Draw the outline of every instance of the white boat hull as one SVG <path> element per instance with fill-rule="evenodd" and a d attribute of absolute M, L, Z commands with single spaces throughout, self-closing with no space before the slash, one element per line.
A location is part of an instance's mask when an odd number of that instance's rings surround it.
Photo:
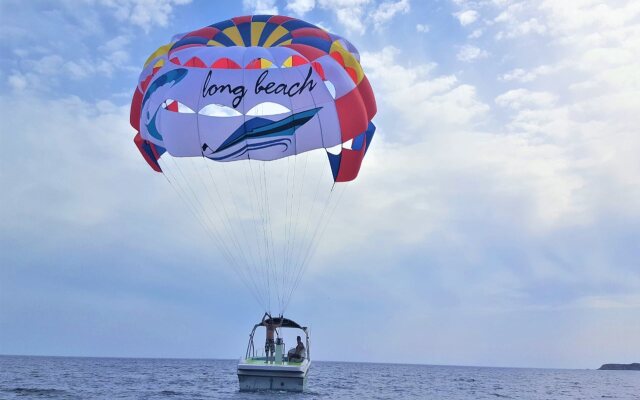
<path fill-rule="evenodd" d="M 279 390 L 297 392 L 302 392 L 305 388 L 308 371 L 310 366 L 310 361 L 306 360 L 299 364 L 294 364 L 290 365 L 286 363 L 280 364 L 267 364 L 262 362 L 256 363 L 255 361 L 242 359 L 239 363 L 237 372 L 239 381 L 240 391 Z"/>

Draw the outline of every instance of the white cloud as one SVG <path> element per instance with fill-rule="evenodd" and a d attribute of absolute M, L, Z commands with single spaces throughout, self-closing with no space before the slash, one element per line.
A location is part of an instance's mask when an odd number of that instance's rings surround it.
<path fill-rule="evenodd" d="M 416 27 L 416 31 L 420 33 L 426 33 L 430 31 L 430 27 L 426 24 L 417 24 Z"/>
<path fill-rule="evenodd" d="M 444 75 L 431 78 L 430 74 L 436 66 L 435 64 L 425 64 L 413 66 L 406 66 L 397 62 L 401 58 L 401 52 L 396 48 L 387 46 L 377 53 L 362 52 L 362 62 L 368 77 L 372 80 L 379 93 L 378 98 L 384 107 L 394 111 L 395 115 L 400 115 L 408 128 L 430 126 L 437 127 L 442 125 L 453 126 L 467 126 L 474 123 L 486 113 L 487 107 L 476 98 L 474 87 L 460 83 L 454 75 Z M 421 117 L 416 119 L 417 112 Z"/>
<path fill-rule="evenodd" d="M 367 24 L 372 24 L 374 28 L 379 30 L 384 28 L 385 24 L 398 15 L 410 12 L 410 4 L 409 0 L 388 0 L 378 4 L 373 0 L 317 0 L 318 6 L 334 14 L 338 22 L 349 32 L 360 34 L 365 33 Z"/>
<path fill-rule="evenodd" d="M 112 65 L 114 69 L 125 66 L 129 62 L 130 56 L 127 50 L 129 44 L 131 40 L 129 36 L 125 35 L 120 35 L 108 41 L 97 49 L 102 53 L 103 60 L 111 65 Z"/>
<path fill-rule="evenodd" d="M 166 27 L 173 12 L 175 6 L 187 4 L 192 0 L 100 0 L 101 4 L 113 9 L 117 18 L 141 27 L 147 32 L 155 25 Z"/>
<path fill-rule="evenodd" d="M 131 40 L 128 35 L 119 35 L 108 41 L 103 44 L 100 48 L 102 51 L 111 53 L 121 51 L 127 47 Z"/>
<path fill-rule="evenodd" d="M 276 0 L 243 0 L 243 8 L 248 12 L 254 14 L 279 14 L 278 8 L 276 4 Z"/>
<path fill-rule="evenodd" d="M 289 1 L 287 5 L 286 4 L 286 9 L 291 11 L 295 14 L 302 16 L 307 13 L 314 9 L 315 5 L 315 0 L 292 0 L 294 1 Z"/>
<path fill-rule="evenodd" d="M 410 5 L 409 0 L 399 0 L 395 1 L 386 1 L 380 4 L 374 11 L 371 16 L 371 18 L 375 26 L 378 28 L 393 18 L 398 14 L 407 14 L 410 10 Z"/>
<path fill-rule="evenodd" d="M 577 0 L 571 3 L 542 0 L 539 8 L 547 20 L 552 33 L 560 37 L 565 44 L 576 42 L 587 43 L 592 47 L 605 46 L 609 43 L 609 39 L 626 35 L 637 29 L 635 22 L 640 14 L 640 7 L 637 2 L 631 1 L 605 2 L 597 3 L 587 0 Z"/>
<path fill-rule="evenodd" d="M 488 52 L 475 46 L 471 45 L 465 45 L 460 48 L 457 54 L 458 60 L 465 62 L 471 62 L 480 59 L 488 57 Z"/>
<path fill-rule="evenodd" d="M 10 105 L 5 97 L 0 104 L 11 111 L 6 117 L 4 125 L 13 129 L 20 129 L 24 136 L 22 139 L 6 137 L 8 148 L 15 148 L 28 141 L 32 151 L 46 153 L 47 157 L 22 158 L 17 156 L 12 158 L 12 174 L 4 177 L 2 184 L 11 184 L 12 190 L 5 195 L 6 206 L 4 218 L 8 225 L 28 229 L 36 229 L 35 221 L 79 227 L 105 223 L 117 213 L 117 207 L 125 199 L 119 199 L 108 185 L 126 185 L 130 183 L 110 181 L 110 173 L 102 169 L 105 159 L 111 159 L 110 168 L 124 172 L 135 165 L 135 148 L 130 140 L 121 140 L 132 136 L 132 130 L 128 125 L 128 106 L 114 106 L 107 102 L 87 103 L 76 97 L 68 97 L 52 100 L 40 99 L 29 92 L 20 97 L 20 101 Z M 91 191 L 78 190 L 94 180 L 101 181 L 105 185 L 94 185 Z M 38 207 L 43 196 L 52 199 L 48 207 Z M 46 142 L 41 140 L 44 131 L 52 140 Z M 100 163 L 90 163 L 92 158 L 104 158 Z M 33 115 L 48 116 L 44 118 L 32 118 Z M 25 218 L 26 214 L 30 214 L 31 218 Z"/>
<path fill-rule="evenodd" d="M 499 40 L 505 38 L 516 38 L 522 36 L 528 35 L 532 33 L 543 34 L 547 31 L 547 27 L 539 22 L 536 18 L 531 18 L 531 19 L 514 24 L 509 31 L 499 31 L 495 38 Z"/>
<path fill-rule="evenodd" d="M 495 101 L 499 106 L 512 108 L 518 110 L 530 106 L 538 108 L 546 108 L 551 107 L 557 102 L 557 96 L 548 92 L 535 92 L 525 89 L 513 89 L 515 90 L 510 90 L 496 97 Z"/>
<path fill-rule="evenodd" d="M 394 237 L 399 246 L 427 245 L 433 241 L 464 243 L 475 242 L 466 235 L 475 235 L 466 227 L 456 227 L 454 221 L 484 220 L 487 212 L 491 214 L 492 225 L 498 224 L 505 229 L 522 229 L 522 233 L 548 229 L 585 210 L 576 206 L 575 191 L 581 187 L 583 180 L 573 172 L 561 148 L 536 141 L 525 136 L 485 132 L 483 128 L 492 109 L 479 99 L 475 87 L 462 82 L 454 75 L 432 75 L 436 67 L 432 64 L 406 65 L 397 49 L 386 47 L 379 53 L 362 53 L 363 65 L 376 90 L 380 114 L 375 121 L 379 129 L 374 149 L 365 162 L 358 193 L 353 195 L 353 203 L 347 209 L 363 203 L 366 198 L 382 199 L 374 203 L 366 203 L 369 208 L 361 215 L 377 215 L 375 226 L 370 227 L 364 238 L 362 230 L 350 228 L 366 223 L 342 214 L 339 218 L 340 230 L 355 241 L 348 246 L 357 246 L 375 236 Z M 534 94 L 531 106 L 547 105 Z M 473 198 L 476 205 L 471 211 L 467 202 L 459 200 Z M 340 248 L 340 244 L 332 243 L 331 247 Z M 514 228 L 513 217 L 519 221 Z"/>
<path fill-rule="evenodd" d="M 88 57 L 65 60 L 61 55 L 47 55 L 37 59 L 28 59 L 22 61 L 23 68 L 27 71 L 24 75 L 25 79 L 29 82 L 28 86 L 32 88 L 48 89 L 54 87 L 58 84 L 63 82 L 68 77 L 75 80 L 80 80 L 89 78 L 99 74 L 107 76 L 111 76 L 113 72 L 119 69 L 128 67 L 123 63 L 129 60 L 129 54 L 124 51 L 117 51 L 94 59 Z"/>
<path fill-rule="evenodd" d="M 20 85 L 23 89 L 34 88 L 46 91 L 66 82 L 69 78 L 73 80 L 80 80 L 93 77 L 97 75 L 110 76 L 116 71 L 129 70 L 139 70 L 129 65 L 130 55 L 128 49 L 131 38 L 127 35 L 118 35 L 94 47 L 77 45 L 81 48 L 71 57 L 68 52 L 72 47 L 61 49 L 42 47 L 44 48 L 29 47 L 28 51 L 16 51 L 12 62 L 22 70 L 20 74 L 21 80 L 24 84 Z"/>
<path fill-rule="evenodd" d="M 521 68 L 516 68 L 505 73 L 500 76 L 500 79 L 504 81 L 530 82 L 534 81 L 541 76 L 549 75 L 559 70 L 560 66 L 542 65 L 537 67 L 526 70 Z"/>
<path fill-rule="evenodd" d="M 540 13 L 538 12 L 539 2 L 505 2 L 497 4 L 497 7 L 502 10 L 493 20 L 491 24 L 496 24 L 501 28 L 495 35 L 497 40 L 506 39 L 510 39 L 535 34 L 541 35 L 547 33 L 547 27 L 544 22 L 540 18 Z"/>
<path fill-rule="evenodd" d="M 365 31 L 365 6 L 369 5 L 372 0 L 318 0 L 318 3 L 322 8 L 334 13 L 337 19 L 348 31 L 363 34 Z"/>
<path fill-rule="evenodd" d="M 459 21 L 462 26 L 466 26 L 471 24 L 473 23 L 478 19 L 479 15 L 477 11 L 473 10 L 467 10 L 459 12 L 458 12 L 454 14 Z"/>
<path fill-rule="evenodd" d="M 475 29 L 472 33 L 468 35 L 468 38 L 471 39 L 476 39 L 482 36 L 483 32 L 483 30 L 481 29 Z"/>
<path fill-rule="evenodd" d="M 601 296 L 588 296 L 580 298 L 566 307 L 570 308 L 583 308 L 592 310 L 597 309 L 640 309 L 640 296 L 634 294 L 632 295 L 623 295 Z"/>
<path fill-rule="evenodd" d="M 640 94 L 640 61 L 630 55 L 638 52 L 640 45 L 637 34 L 640 28 L 632 19 L 640 10 L 633 2 L 621 2 L 616 6 L 580 1 L 570 5 L 563 2 L 543 2 L 536 15 L 526 8 L 512 19 L 514 23 L 535 18 L 545 27 L 546 37 L 538 45 L 546 51 L 536 52 L 539 66 L 517 68 L 500 75 L 503 82 L 529 82 L 530 89 L 513 89 L 496 98 L 496 103 L 514 111 L 506 127 L 508 131 L 530 137 L 562 149 L 576 174 L 580 176 L 582 182 L 564 199 L 576 212 L 570 214 L 572 220 L 589 224 L 604 214 L 626 215 L 633 220 L 640 212 L 633 204 L 640 195 L 640 163 L 630 153 L 629 148 L 640 146 L 639 139 L 632 134 L 640 122 L 638 113 Z M 594 280 L 606 280 L 603 274 L 595 275 L 595 267 L 589 270 L 594 274 Z M 607 200 L 607 193 L 618 193 L 618 198 Z"/>
<path fill-rule="evenodd" d="M 436 232 L 451 228 L 448 221 L 460 212 L 442 191 L 408 193 L 403 187 L 411 182 L 420 182 L 427 187 L 432 180 L 479 182 L 486 179 L 495 192 L 463 195 L 469 198 L 491 196 L 490 203 L 506 218 L 506 210 L 515 210 L 526 231 L 537 237 L 545 237 L 563 229 L 598 230 L 597 225 L 614 215 L 625 215 L 633 220 L 640 218 L 637 200 L 640 196 L 640 162 L 631 149 L 640 148 L 640 138 L 633 134 L 640 122 L 637 111 L 640 107 L 638 63 L 625 51 L 586 51 L 573 43 L 569 51 L 557 53 L 563 57 L 536 57 L 538 66 L 515 69 L 499 75 L 504 82 L 525 82 L 533 84 L 534 88 L 510 88 L 495 98 L 495 104 L 505 109 L 508 114 L 506 122 L 489 127 L 483 124 L 492 116 L 490 107 L 480 102 L 475 88 L 452 75 L 432 76 L 436 65 L 407 65 L 396 49 L 387 48 L 376 54 L 363 53 L 363 64 L 376 89 L 381 113 L 376 119 L 381 133 L 410 139 L 411 148 L 378 142 L 363 175 L 373 174 L 392 193 L 401 192 L 406 196 L 388 197 L 387 207 L 405 210 L 414 217 L 405 219 L 398 215 L 389 215 L 389 220 L 398 222 L 416 236 L 403 239 L 430 241 Z M 608 282 L 630 288 L 637 287 L 640 280 L 628 281 L 603 273 L 614 256 L 604 247 L 597 257 L 601 262 L 559 264 L 553 261 L 535 262 L 533 269 L 540 279 L 551 279 L 573 285 L 578 279 L 584 282 Z M 637 42 L 621 33 L 615 46 L 631 49 Z M 526 280 L 510 284 L 520 291 L 528 290 Z M 568 76 L 556 74 L 575 67 L 577 73 Z M 536 88 L 536 79 L 547 75 L 544 86 Z M 481 172 L 473 178 L 461 178 L 472 170 Z M 607 200 L 607 193 L 621 193 L 620 198 Z M 384 169 L 376 164 L 376 156 L 385 159 Z M 591 86 L 573 86 L 574 81 L 591 83 Z M 437 212 L 431 214 L 421 207 L 424 203 Z M 445 166 L 457 165 L 460 169 L 443 171 Z M 424 172 L 440 168 L 440 175 Z M 472 101 L 466 106 L 459 102 L 466 98 Z M 382 230 L 393 230 L 393 226 L 384 224 Z M 381 195 L 366 191 L 368 198 Z M 382 208 L 370 212 L 382 216 Z M 438 159 L 424 159 L 424 153 Z M 400 175 L 404 179 L 393 186 Z M 626 266 L 620 266 L 623 276 Z M 504 225 L 514 227 L 511 221 Z"/>
<path fill-rule="evenodd" d="M 9 85 L 11 86 L 13 90 L 20 91 L 26 88 L 27 84 L 27 79 L 21 74 L 17 72 L 14 72 L 13 74 L 9 76 L 8 81 Z"/>
<path fill-rule="evenodd" d="M 62 67 L 65 62 L 62 56 L 55 54 L 48 54 L 36 60 L 29 60 L 25 61 L 26 66 L 30 69 L 37 74 L 45 76 L 50 76 L 55 75 L 60 73 Z"/>

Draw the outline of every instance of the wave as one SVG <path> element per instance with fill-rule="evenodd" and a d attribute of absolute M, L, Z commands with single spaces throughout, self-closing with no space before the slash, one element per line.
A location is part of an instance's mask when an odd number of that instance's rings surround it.
<path fill-rule="evenodd" d="M 57 396 L 68 394 L 68 392 L 64 390 L 59 389 L 47 388 L 30 388 L 19 387 L 11 389 L 5 389 L 6 393 L 7 392 L 13 393 L 21 395 L 46 396 L 54 396 L 59 397 Z"/>

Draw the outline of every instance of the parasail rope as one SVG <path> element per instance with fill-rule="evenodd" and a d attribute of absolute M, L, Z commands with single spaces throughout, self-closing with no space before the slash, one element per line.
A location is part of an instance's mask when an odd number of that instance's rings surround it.
<path fill-rule="evenodd" d="M 283 272 L 282 276 L 283 282 L 283 286 L 286 287 L 287 278 L 289 270 L 288 259 L 288 254 L 292 246 L 293 236 L 292 232 L 293 228 L 292 224 L 293 218 L 295 195 L 295 189 L 297 186 L 296 175 L 297 177 L 297 156 L 293 156 L 293 174 L 290 195 L 288 198 L 288 204 L 286 209 L 287 215 L 287 221 L 285 234 L 286 245 L 284 248 L 282 264 Z"/>
<path fill-rule="evenodd" d="M 258 238 L 259 234 L 259 228 L 257 223 L 254 220 L 251 225 L 254 227 L 253 232 L 253 236 L 251 242 L 248 239 L 246 249 L 252 254 L 252 258 L 257 253 L 257 260 L 255 263 L 254 267 L 250 273 L 254 274 L 260 280 L 260 275 L 264 275 L 264 268 L 259 265 L 259 259 L 261 259 L 261 243 Z M 253 194 L 256 200 L 254 201 L 249 201 L 251 209 L 250 215 L 255 217 L 257 214 L 256 207 L 259 207 L 255 193 L 255 187 L 252 187 L 249 182 L 249 171 L 244 161 L 240 161 L 235 165 L 242 171 L 241 175 L 243 176 L 247 194 Z M 264 284 L 264 277 L 262 278 L 263 285 L 258 284 L 262 289 L 265 298 L 264 309 L 267 310 L 268 300 L 269 294 L 265 285 Z M 230 191 L 232 191 L 234 186 L 229 179 L 229 175 L 225 163 L 223 165 L 223 170 L 225 174 L 225 178 Z M 232 193 L 232 199 L 240 199 Z M 237 210 L 238 208 L 237 201 L 233 201 Z"/>
<path fill-rule="evenodd" d="M 271 277 L 269 272 L 270 268 L 269 267 L 270 261 L 268 256 L 269 252 L 267 237 L 265 213 L 265 206 L 263 203 L 263 197 L 261 192 L 259 193 L 254 173 L 251 159 L 249 157 L 248 162 L 249 168 L 251 175 L 251 182 L 253 186 L 255 196 L 258 207 L 258 212 L 261 218 L 262 235 L 261 242 L 263 251 L 262 252 L 265 265 L 262 269 L 264 279 L 267 285 L 268 301 L 268 306 L 267 311 L 271 314 Z"/>
<path fill-rule="evenodd" d="M 170 172 L 171 168 L 165 168 L 169 165 L 165 165 L 163 169 L 163 175 L 169 184 L 179 197 L 184 203 L 195 219 L 203 228 L 205 232 L 215 244 L 225 259 L 232 265 L 238 265 L 235 259 L 226 248 L 222 245 L 223 241 L 219 238 L 219 233 L 206 225 L 198 214 L 196 206 L 186 195 L 186 191 L 181 186 L 178 180 L 174 174 Z M 249 290 L 254 298 L 259 304 L 263 304 L 255 292 L 251 288 L 245 276 L 241 274 L 239 269 L 233 268 L 242 282 Z"/>
<path fill-rule="evenodd" d="M 242 262 L 235 256 L 233 256 L 232 247 L 228 240 L 232 240 L 230 234 L 224 234 L 215 229 L 217 228 L 203 204 L 200 201 L 196 192 L 185 175 L 182 169 L 177 161 L 172 159 L 177 170 L 189 190 L 187 193 L 191 193 L 193 197 L 192 203 L 196 204 L 200 206 L 201 214 L 203 214 L 205 218 L 200 217 L 201 221 L 205 222 L 205 226 L 208 226 L 210 230 L 218 233 L 219 241 L 229 254 L 231 254 L 234 261 L 234 270 L 242 271 Z M 251 291 L 250 285 L 244 284 L 248 286 Z M 224 224 L 221 225 L 226 228 Z M 209 224 L 206 224 L 207 220 Z"/>
<path fill-rule="evenodd" d="M 300 242 L 299 251 L 298 249 L 297 254 L 293 260 L 294 274 L 298 275 L 302 266 L 299 262 L 304 253 L 306 256 L 305 248 L 309 248 L 313 242 L 313 239 L 310 234 L 309 230 L 312 217 L 316 208 L 320 186 L 322 179 L 326 174 L 327 168 L 322 168 L 316 182 L 313 200 L 311 207 L 313 208 L 306 213 L 307 217 L 304 232 L 302 236 L 304 240 Z M 329 191 L 327 197 L 324 202 L 325 208 L 330 199 L 331 191 Z M 320 219 L 315 223 L 317 228 L 322 222 L 322 215 L 320 215 Z"/>
<path fill-rule="evenodd" d="M 292 245 L 289 246 L 286 263 L 287 263 L 287 276 L 295 273 L 293 262 L 294 248 L 297 246 L 299 238 L 299 233 L 301 225 L 300 220 L 300 215 L 301 205 L 303 201 L 301 199 L 303 195 L 306 179 L 305 179 L 307 170 L 308 162 L 309 152 L 304 153 L 304 159 L 302 173 L 300 189 L 298 192 L 298 197 L 296 211 L 293 224 L 294 229 L 292 239 Z M 287 281 L 287 286 L 289 285 L 289 281 Z M 295 190 L 294 193 L 295 196 Z"/>
<path fill-rule="evenodd" d="M 275 287 L 275 292 L 279 302 L 280 291 L 278 287 L 278 282 L 276 273 L 274 241 L 271 213 L 271 209 L 269 195 L 269 187 L 266 180 L 266 163 L 263 161 L 259 163 L 262 171 L 261 178 L 263 189 L 266 213 L 265 218 L 267 223 L 266 227 L 267 235 L 267 242 L 269 246 L 269 252 L 268 256 L 270 261 L 269 264 L 270 266 L 271 278 Z"/>
<path fill-rule="evenodd" d="M 317 225 L 313 235 L 313 238 L 311 242 L 313 248 L 308 252 L 303 261 L 299 272 L 291 289 L 287 298 L 283 312 L 285 311 L 288 306 L 293 294 L 296 290 L 309 264 L 309 260 L 312 258 L 316 251 L 320 242 L 319 239 L 323 237 L 326 230 L 330 223 L 337 208 L 340 203 L 345 192 L 346 192 L 347 184 L 345 183 L 338 186 L 345 186 L 339 194 L 334 204 L 330 209 L 329 216 L 325 219 L 323 219 L 328 205 L 330 204 L 334 191 L 334 186 L 331 190 L 327 201 L 323 210 L 320 224 Z"/>
<path fill-rule="evenodd" d="M 208 195 L 209 201 L 221 220 L 223 226 L 226 230 L 228 234 L 234 241 L 235 247 L 242 255 L 245 263 L 244 266 L 252 284 L 257 293 L 261 292 L 257 284 L 254 277 L 250 272 L 255 261 L 253 257 L 248 257 L 245 251 L 242 251 L 242 245 L 237 233 L 232 223 L 232 219 L 219 191 L 218 186 L 219 186 L 213 176 L 210 166 L 211 161 L 203 157 L 202 160 L 208 173 L 211 183 L 208 185 L 203 177 L 203 172 L 197 168 L 196 161 L 192 158 L 192 164 L 194 168 L 198 173 L 198 176 Z M 217 196 L 218 202 L 215 201 L 209 188 L 211 185 L 214 189 L 214 191 Z M 246 241 L 246 234 L 242 228 L 241 231 Z M 239 221 L 239 213 L 237 213 L 236 221 Z M 220 207 L 219 207 L 215 204 L 220 204 Z"/>
<path fill-rule="evenodd" d="M 206 209 L 202 204 L 199 199 L 196 192 L 185 175 L 177 160 L 171 159 L 187 188 L 190 189 L 185 193 L 190 193 L 193 197 L 193 203 L 197 205 L 202 211 L 203 216 L 205 217 L 204 221 L 209 223 L 211 227 L 210 229 L 214 230 L 216 225 L 214 223 Z M 219 234 L 221 242 L 230 254 L 235 254 L 231 251 L 234 246 L 232 246 L 233 242 L 230 235 L 225 235 Z M 243 264 L 237 257 L 233 256 L 233 258 L 235 261 L 235 265 L 236 269 L 240 270 Z M 244 253 L 242 251 L 238 251 L 242 257 Z M 228 242 L 231 241 L 231 244 Z"/>
<path fill-rule="evenodd" d="M 230 227 L 232 219 L 227 210 L 226 206 L 219 189 L 218 181 L 214 178 L 211 166 L 211 162 L 205 159 L 205 162 L 211 182 L 211 184 L 214 188 L 219 201 L 224 211 Z M 248 272 L 252 282 L 258 292 L 260 291 L 252 273 L 251 273 L 255 268 L 256 262 L 252 252 L 249 252 L 250 260 L 251 261 L 247 266 Z M 244 225 L 241 221 L 240 213 L 236 202 L 233 202 L 235 213 L 235 220 L 238 221 L 242 229 L 241 230 L 245 244 L 249 243 Z M 225 163 L 222 163 L 221 168 L 223 171 L 230 190 L 233 193 L 233 188 L 230 184 L 226 170 Z M 231 198 L 236 198 L 232 194 Z"/>
<path fill-rule="evenodd" d="M 266 173 L 267 163 L 263 161 L 260 164 L 262 171 L 262 182 L 264 189 L 266 212 L 266 217 L 268 232 L 268 242 L 270 246 L 270 251 L 269 255 L 270 259 L 270 270 L 273 276 L 272 277 L 279 306 L 281 302 L 280 296 L 282 291 L 279 286 L 279 282 L 277 278 L 277 265 L 275 251 L 275 246 L 273 230 L 273 225 L 271 211 L 271 202 L 269 196 L 269 188 L 273 186 L 273 182 L 267 182 L 267 175 Z"/>
<path fill-rule="evenodd" d="M 304 231 L 301 236 L 298 233 L 302 225 L 299 217 L 300 213 L 300 208 L 302 201 L 298 199 L 298 209 L 295 219 L 295 230 L 293 236 L 293 245 L 288 245 L 289 252 L 287 260 L 284 263 L 285 272 L 283 274 L 283 286 L 287 288 L 292 287 L 292 282 L 295 282 L 295 276 L 299 275 L 301 266 L 299 265 L 298 260 L 303 251 L 304 247 L 307 247 L 307 240 L 309 240 L 308 229 L 315 213 L 318 191 L 321 181 L 324 176 L 323 172 L 328 169 L 322 168 L 316 180 L 316 186 L 314 195 L 310 210 L 304 210 L 307 217 Z M 306 152 L 303 174 L 303 185 L 301 185 L 300 196 L 303 194 L 303 186 L 305 182 L 304 176 L 306 174 L 309 152 Z M 289 294 L 287 299 L 283 300 L 284 302 L 281 307 L 283 313 L 289 301 L 291 294 Z M 318 102 L 313 94 L 311 98 L 316 108 L 318 107 Z M 322 120 L 318 119 L 320 130 L 322 133 Z M 325 147 L 324 137 L 321 133 L 322 147 Z M 322 223 L 322 220 L 317 220 L 316 226 Z M 291 109 L 294 109 L 293 104 L 291 100 Z M 298 244 L 297 237 L 301 237 Z M 327 203 L 325 201 L 325 208 Z"/>
<path fill-rule="evenodd" d="M 194 159 L 179 163 L 180 159 L 171 158 L 167 165 L 165 177 L 198 221 L 242 282 L 259 304 L 268 312 L 277 311 L 280 315 L 286 311 L 319 245 L 321 238 L 328 227 L 344 191 L 336 189 L 333 180 L 326 177 L 330 172 L 320 160 L 318 152 L 309 151 L 294 157 L 269 162 L 251 159 L 243 160 L 230 164 L 224 162 L 213 164 L 209 159 L 202 157 L 203 166 Z M 244 214 L 255 216 L 251 226 L 246 226 Z M 325 188 L 331 181 L 334 185 Z"/>
<path fill-rule="evenodd" d="M 213 198 L 209 188 L 210 185 L 207 185 L 203 179 L 201 173 L 198 168 L 194 164 L 193 158 L 191 158 L 192 164 L 192 168 L 200 181 L 203 187 L 204 186 L 210 202 L 217 214 L 222 223 L 223 228 L 228 232 L 228 237 L 236 249 L 240 253 L 243 260 L 246 265 L 248 265 L 248 261 L 244 252 L 241 252 L 239 241 L 231 224 L 223 202 L 221 205 L 227 218 L 226 219 L 222 218 L 222 213 L 218 208 L 213 200 Z"/>
<path fill-rule="evenodd" d="M 262 286 L 266 293 L 267 298 L 270 298 L 269 285 L 265 285 L 266 279 L 264 263 L 264 256 L 260 254 L 264 254 L 263 242 L 260 238 L 261 235 L 260 230 L 262 225 L 260 225 L 256 222 L 258 214 L 262 215 L 260 211 L 259 212 L 261 205 L 256 201 L 250 201 L 252 221 L 251 225 L 253 228 L 253 240 L 247 243 L 247 251 L 256 256 L 255 268 L 254 269 L 256 276 L 263 276 L 262 281 Z M 257 193 L 255 185 L 250 186 L 248 176 L 249 170 L 247 166 L 250 161 L 244 162 L 242 170 L 245 177 L 246 189 L 247 194 L 253 193 L 256 199 L 258 199 Z M 265 311 L 270 311 L 269 309 L 265 308 Z"/>

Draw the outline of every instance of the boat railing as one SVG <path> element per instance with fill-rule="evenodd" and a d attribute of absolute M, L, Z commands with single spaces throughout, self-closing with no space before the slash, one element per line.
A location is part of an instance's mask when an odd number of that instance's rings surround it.
<path fill-rule="evenodd" d="M 253 341 L 255 330 L 255 326 L 250 335 L 249 341 L 246 353 L 245 355 L 245 359 L 256 357 L 255 356 L 254 339 Z"/>
<path fill-rule="evenodd" d="M 254 337 L 256 330 L 259 326 L 265 326 L 264 324 L 267 319 L 272 320 L 274 319 L 266 312 L 259 324 L 255 324 L 249 336 L 249 341 L 245 355 L 245 359 L 255 358 L 255 354 Z M 281 323 L 279 327 L 296 328 L 301 330 L 305 333 L 306 351 L 306 358 L 311 361 L 310 350 L 310 339 L 309 330 L 307 327 L 301 326 L 291 320 L 287 320 L 290 324 L 290 326 L 283 326 L 282 322 L 286 320 L 281 316 L 277 319 L 279 319 Z"/>

